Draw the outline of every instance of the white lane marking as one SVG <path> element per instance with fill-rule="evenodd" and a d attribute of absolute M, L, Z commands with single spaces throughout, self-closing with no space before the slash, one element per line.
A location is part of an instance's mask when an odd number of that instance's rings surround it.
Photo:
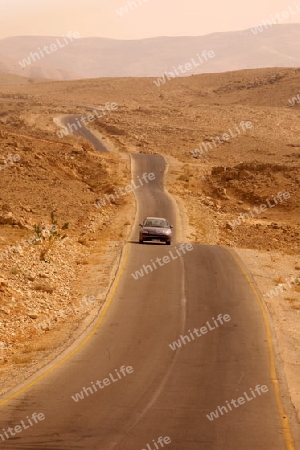
<path fill-rule="evenodd" d="M 180 353 L 180 349 L 178 349 L 178 352 L 176 352 L 169 368 L 152 398 L 148 403 L 143 410 L 133 422 L 122 430 L 123 435 L 118 438 L 117 442 L 115 441 L 108 446 L 106 450 L 113 450 L 119 443 L 122 438 L 123 440 L 124 433 L 128 433 L 147 413 L 153 406 L 161 394 L 165 386 L 167 381 L 173 370 L 175 364 Z M 182 275 L 181 280 L 181 297 L 180 306 L 182 310 L 181 319 L 180 331 L 181 335 L 184 332 L 186 320 L 186 309 L 187 301 L 186 297 L 185 278 L 185 273 L 184 262 L 182 258 L 180 258 L 181 270 Z"/>

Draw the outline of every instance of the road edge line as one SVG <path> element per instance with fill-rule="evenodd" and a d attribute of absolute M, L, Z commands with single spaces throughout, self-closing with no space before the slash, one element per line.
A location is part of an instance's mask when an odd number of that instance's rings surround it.
<path fill-rule="evenodd" d="M 280 383 L 277 374 L 275 354 L 271 329 L 263 299 L 262 299 L 255 282 L 252 278 L 252 276 L 248 274 L 248 270 L 242 260 L 236 252 L 230 248 L 226 248 L 232 256 L 244 275 L 257 301 L 261 311 L 266 333 L 267 341 L 267 345 L 269 350 L 270 372 L 276 399 L 277 406 L 280 416 L 286 447 L 287 450 L 296 450 L 289 419 L 285 411 L 280 389 Z"/>

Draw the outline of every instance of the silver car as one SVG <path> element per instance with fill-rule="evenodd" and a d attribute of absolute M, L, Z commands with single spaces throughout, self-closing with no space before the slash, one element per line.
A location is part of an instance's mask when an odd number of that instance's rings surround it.
<path fill-rule="evenodd" d="M 152 217 L 147 217 L 142 224 L 138 225 L 140 226 L 139 239 L 139 243 L 143 244 L 144 241 L 151 241 L 155 240 L 162 241 L 169 245 L 171 244 L 172 236 L 172 230 L 173 226 L 169 225 L 168 221 L 164 218 Z"/>

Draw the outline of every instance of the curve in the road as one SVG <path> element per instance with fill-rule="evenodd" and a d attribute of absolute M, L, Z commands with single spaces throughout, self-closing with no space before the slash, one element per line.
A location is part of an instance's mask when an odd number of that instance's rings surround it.
<path fill-rule="evenodd" d="M 174 450 L 241 450 L 294 450 L 294 446 L 288 422 L 283 416 L 284 412 L 276 385 L 277 381 L 272 352 L 270 357 L 270 340 L 259 304 L 249 286 L 249 281 L 230 252 L 218 246 L 194 245 L 189 250 L 186 244 L 176 242 L 171 247 L 158 244 L 138 245 L 138 231 L 135 227 L 130 243 L 126 247 L 122 268 L 96 325 L 82 343 L 53 367 L 19 391 L 3 400 L 1 427 L 5 430 L 20 423 L 35 412 L 44 414 L 45 420 L 1 442 L 3 449 L 68 449 L 121 450 L 138 449 L 156 450 L 162 447 L 157 438 L 166 438 L 164 446 Z M 177 218 L 173 203 L 164 190 L 165 161 L 161 156 L 134 154 L 133 158 L 133 178 L 142 177 L 143 173 L 154 173 L 156 179 L 136 190 L 140 220 L 147 215 L 165 217 L 172 223 Z"/>

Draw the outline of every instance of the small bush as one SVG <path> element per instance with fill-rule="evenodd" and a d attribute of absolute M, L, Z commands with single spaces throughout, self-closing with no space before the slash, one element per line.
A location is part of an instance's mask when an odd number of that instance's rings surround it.
<path fill-rule="evenodd" d="M 51 262 L 46 256 L 50 250 L 55 244 L 58 241 L 65 239 L 68 236 L 65 234 L 61 234 L 63 231 L 68 229 L 69 225 L 68 223 L 64 223 L 61 227 L 58 223 L 55 216 L 54 210 L 51 214 L 51 224 L 45 227 L 40 224 L 38 225 L 34 225 L 35 237 L 34 244 L 41 244 L 42 248 L 40 254 L 40 260 L 47 262 Z"/>

